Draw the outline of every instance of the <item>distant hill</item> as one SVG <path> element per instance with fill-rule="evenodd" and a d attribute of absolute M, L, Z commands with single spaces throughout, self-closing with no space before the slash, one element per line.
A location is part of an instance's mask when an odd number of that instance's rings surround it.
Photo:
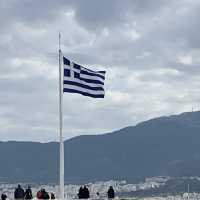
<path fill-rule="evenodd" d="M 89 135 L 76 137 L 69 140 L 65 141 L 65 182 L 76 183 L 111 179 L 126 180 L 132 182 L 148 177 L 161 175 L 168 176 L 200 176 L 200 112 L 189 112 L 167 117 L 162 117 L 146 121 L 134 126 L 125 128 L 114 132 L 102 135 Z M 59 148 L 58 143 L 54 142 L 44 144 L 33 142 L 13 142 L 0 142 L 0 181 L 15 182 L 58 182 Z"/>

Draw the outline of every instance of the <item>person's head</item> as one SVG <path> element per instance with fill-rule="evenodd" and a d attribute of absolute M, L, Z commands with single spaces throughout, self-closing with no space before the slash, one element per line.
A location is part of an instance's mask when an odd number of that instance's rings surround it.
<path fill-rule="evenodd" d="M 5 189 L 3 189 L 2 193 L 5 194 L 7 193 L 7 190 Z"/>
<path fill-rule="evenodd" d="M 28 189 L 31 189 L 31 187 L 32 186 L 28 185 Z"/>
<path fill-rule="evenodd" d="M 18 188 L 21 188 L 21 186 L 22 185 L 18 184 Z"/>

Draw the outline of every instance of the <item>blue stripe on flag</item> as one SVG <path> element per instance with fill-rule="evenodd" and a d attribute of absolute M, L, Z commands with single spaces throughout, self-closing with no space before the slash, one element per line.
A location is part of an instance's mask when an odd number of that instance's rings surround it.
<path fill-rule="evenodd" d="M 80 70 L 81 68 L 81 66 L 75 63 L 73 63 L 73 67 L 76 69 Z"/>
<path fill-rule="evenodd" d="M 91 97 L 96 98 L 104 98 L 104 94 L 92 94 L 85 92 L 73 89 L 64 88 L 63 91 L 63 92 L 74 93 L 78 93 L 82 95 Z"/>
<path fill-rule="evenodd" d="M 80 80 L 85 81 L 87 83 L 93 83 L 100 84 L 104 85 L 104 82 L 97 80 L 88 79 L 80 77 Z"/>
<path fill-rule="evenodd" d="M 81 69 L 81 72 L 79 73 L 92 76 L 96 76 L 102 78 L 104 81 L 105 79 L 106 78 L 102 75 L 96 73 L 85 71 Z"/>

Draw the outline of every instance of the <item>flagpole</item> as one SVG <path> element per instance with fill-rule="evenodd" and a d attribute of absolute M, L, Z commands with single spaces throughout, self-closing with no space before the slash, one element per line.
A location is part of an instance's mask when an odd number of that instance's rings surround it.
<path fill-rule="evenodd" d="M 60 48 L 61 36 L 59 32 L 59 120 L 60 138 L 60 196 L 60 200 L 64 200 L 64 150 L 63 133 L 63 113 L 62 115 L 63 105 L 63 72 L 61 60 L 62 56 L 61 55 L 61 46 Z"/>

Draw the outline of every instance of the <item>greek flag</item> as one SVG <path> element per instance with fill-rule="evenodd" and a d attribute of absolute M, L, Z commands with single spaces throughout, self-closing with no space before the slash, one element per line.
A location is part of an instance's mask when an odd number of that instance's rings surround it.
<path fill-rule="evenodd" d="M 93 71 L 75 63 L 71 61 L 64 57 L 63 58 L 64 71 L 63 86 L 63 92 L 76 93 L 82 94 L 82 95 L 91 97 L 96 98 L 104 98 L 104 93 L 105 95 L 104 89 L 105 71 Z"/>

